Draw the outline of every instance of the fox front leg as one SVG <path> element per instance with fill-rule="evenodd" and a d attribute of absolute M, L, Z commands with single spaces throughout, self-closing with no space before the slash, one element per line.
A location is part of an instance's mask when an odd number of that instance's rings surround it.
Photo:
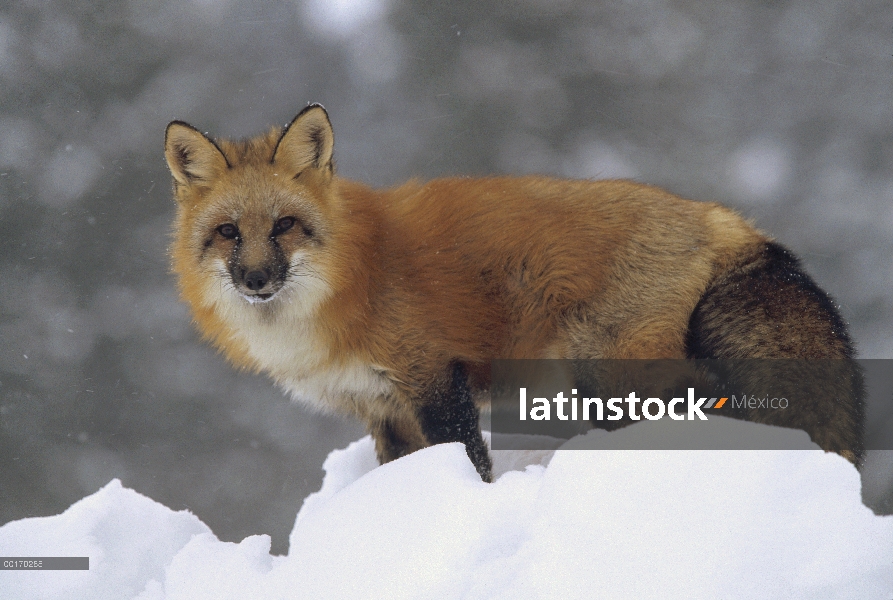
<path fill-rule="evenodd" d="M 451 363 L 446 373 L 429 386 L 415 400 L 411 411 L 404 410 L 370 425 L 369 429 L 375 441 L 377 455 L 381 464 L 386 463 L 428 446 L 444 443 L 461 442 L 465 445 L 467 454 L 484 482 L 492 481 L 492 462 L 480 429 L 478 409 L 473 402 L 464 367 L 458 363 Z"/>
<path fill-rule="evenodd" d="M 446 377 L 433 385 L 426 396 L 425 401 L 418 410 L 418 417 L 422 432 L 430 445 L 459 441 L 465 445 L 468 456 L 484 482 L 492 481 L 492 462 L 480 428 L 478 407 L 473 402 L 465 369 L 460 363 L 454 362 L 450 367 Z"/>

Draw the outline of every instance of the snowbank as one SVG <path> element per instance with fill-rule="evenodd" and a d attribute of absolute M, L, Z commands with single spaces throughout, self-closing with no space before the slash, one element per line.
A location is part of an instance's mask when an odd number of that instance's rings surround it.
<path fill-rule="evenodd" d="M 494 484 L 482 484 L 459 443 L 433 447 L 377 468 L 371 440 L 365 438 L 329 455 L 323 489 L 307 498 L 296 519 L 288 557 L 270 556 L 268 536 L 250 536 L 238 544 L 222 542 L 194 515 L 169 509 L 113 481 L 58 516 L 20 520 L 0 527 L 0 554 L 7 556 L 90 556 L 90 571 L 1 571 L 0 586 L 4 598 L 176 599 L 283 598 L 696 598 L 889 598 L 893 589 L 893 517 L 877 517 L 861 504 L 859 475 L 844 459 L 818 451 L 565 451 L 495 452 L 497 479 Z M 600 440 L 636 435 L 633 427 L 613 433 L 595 432 L 590 438 Z M 716 427 L 761 427 L 732 421 Z"/>

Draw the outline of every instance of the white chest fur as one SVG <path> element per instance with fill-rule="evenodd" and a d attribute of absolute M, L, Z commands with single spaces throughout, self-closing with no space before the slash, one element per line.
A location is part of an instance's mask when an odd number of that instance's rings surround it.
<path fill-rule="evenodd" d="M 234 290 L 233 286 L 219 283 L 230 281 L 226 265 L 218 260 L 209 267 L 212 274 L 204 291 L 208 303 L 245 343 L 251 356 L 292 398 L 325 412 L 365 413 L 376 400 L 393 396 L 396 386 L 382 374 L 382 370 L 353 356 L 332 356 L 325 337 L 319 333 L 321 326 L 313 315 L 330 291 L 324 282 L 317 278 L 297 277 L 270 302 L 250 302 Z M 301 255 L 296 255 L 291 262 L 301 262 Z"/>
<path fill-rule="evenodd" d="M 316 324 L 306 319 L 290 319 L 281 314 L 277 317 L 265 312 L 263 306 L 245 306 L 247 314 L 237 331 L 247 344 L 250 354 L 265 371 L 295 399 L 324 412 L 347 412 L 356 413 L 360 405 L 373 403 L 377 399 L 393 395 L 394 385 L 381 374 L 381 370 L 352 356 L 331 357 L 330 351 Z"/>

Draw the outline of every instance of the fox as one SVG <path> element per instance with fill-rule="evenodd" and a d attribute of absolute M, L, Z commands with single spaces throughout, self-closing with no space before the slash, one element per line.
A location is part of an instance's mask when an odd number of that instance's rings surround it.
<path fill-rule="evenodd" d="M 181 120 L 169 123 L 165 135 L 165 158 L 172 176 L 176 211 L 170 255 L 179 290 L 201 335 L 238 368 L 267 374 L 294 399 L 321 411 L 351 415 L 365 423 L 382 464 L 434 444 L 460 441 L 483 481 L 492 481 L 492 461 L 479 424 L 490 381 L 489 366 L 493 359 L 676 359 L 803 358 L 854 361 L 854 346 L 835 302 L 806 273 L 795 255 L 733 210 L 717 203 L 688 200 L 653 186 L 627 180 L 569 180 L 536 175 L 439 178 L 425 182 L 415 179 L 388 189 L 375 189 L 335 174 L 333 126 L 323 105 L 310 104 L 285 126 L 245 140 L 213 138 Z M 813 414 L 774 424 L 803 427 L 818 446 L 859 465 L 863 454 L 861 385 L 855 363 L 830 399 L 815 400 Z M 745 412 L 741 418 L 767 422 L 785 418 Z"/>

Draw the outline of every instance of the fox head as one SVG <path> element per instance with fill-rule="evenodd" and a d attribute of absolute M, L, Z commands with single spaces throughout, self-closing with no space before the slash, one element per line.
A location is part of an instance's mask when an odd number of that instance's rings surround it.
<path fill-rule="evenodd" d="M 291 310 L 309 310 L 331 291 L 324 276 L 327 248 L 330 244 L 330 213 L 335 205 L 332 128 L 326 111 L 319 105 L 310 105 L 283 129 L 277 128 L 255 138 L 239 142 L 213 140 L 188 124 L 176 120 L 166 127 L 165 157 L 173 178 L 174 195 L 178 206 L 172 253 L 174 271 L 179 275 L 181 291 L 201 325 L 203 311 L 222 313 L 223 320 L 254 310 L 269 311 L 286 301 Z"/>

